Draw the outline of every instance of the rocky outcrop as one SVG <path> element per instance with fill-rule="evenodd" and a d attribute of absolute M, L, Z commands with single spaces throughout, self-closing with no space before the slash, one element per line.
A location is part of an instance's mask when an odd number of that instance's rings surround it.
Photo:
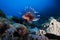
<path fill-rule="evenodd" d="M 47 34 L 48 33 L 54 34 L 60 36 L 60 22 L 59 22 L 55 19 L 51 17 L 49 20 L 50 20 L 49 25 L 49 26 L 46 30 Z"/>

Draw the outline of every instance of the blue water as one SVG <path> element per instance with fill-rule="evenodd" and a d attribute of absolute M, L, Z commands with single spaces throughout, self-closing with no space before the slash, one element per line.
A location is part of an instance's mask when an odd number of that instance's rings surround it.
<path fill-rule="evenodd" d="M 53 9 L 57 12 L 59 12 L 60 11 L 59 8 L 59 2 L 60 4 L 59 0 L 0 0 L 0 9 L 3 10 L 4 13 L 8 16 L 15 15 L 13 16 L 21 17 L 22 13 L 23 14 L 25 7 L 31 7 L 35 9 L 35 10 L 39 12 L 39 14 L 45 15 L 45 13 L 51 14 L 50 13 L 52 14 L 53 13 L 55 12 L 51 9 Z M 45 11 L 50 10 L 47 12 Z M 51 11 L 51 10 L 52 10 L 53 11 Z"/>

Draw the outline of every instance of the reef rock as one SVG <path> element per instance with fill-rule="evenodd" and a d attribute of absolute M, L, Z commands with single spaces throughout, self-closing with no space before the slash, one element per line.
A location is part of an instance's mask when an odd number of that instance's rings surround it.
<path fill-rule="evenodd" d="M 47 33 L 56 34 L 54 35 L 60 36 L 60 22 L 59 22 L 55 19 L 52 17 L 48 20 L 50 20 L 49 25 L 49 26 L 46 30 Z"/>

